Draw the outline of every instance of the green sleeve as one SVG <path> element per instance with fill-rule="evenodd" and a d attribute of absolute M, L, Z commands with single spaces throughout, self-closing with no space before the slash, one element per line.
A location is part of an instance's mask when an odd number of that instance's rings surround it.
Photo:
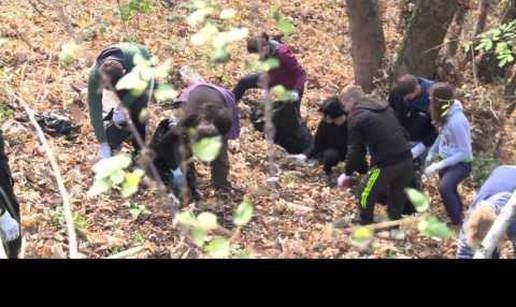
<path fill-rule="evenodd" d="M 106 142 L 106 135 L 103 123 L 102 112 L 102 95 L 99 91 L 99 75 L 98 71 L 96 67 L 93 67 L 89 75 L 88 86 L 88 102 L 90 118 L 91 125 L 93 126 L 96 137 L 99 143 L 103 143 Z"/>

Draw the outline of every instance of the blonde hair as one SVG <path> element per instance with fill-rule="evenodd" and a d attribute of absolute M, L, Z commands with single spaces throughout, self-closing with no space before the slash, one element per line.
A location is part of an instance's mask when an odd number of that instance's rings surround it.
<path fill-rule="evenodd" d="M 355 101 L 357 101 L 361 98 L 365 96 L 365 94 L 360 86 L 354 85 L 349 85 L 344 88 L 339 97 L 341 101 L 346 101 L 351 99 Z"/>
<path fill-rule="evenodd" d="M 467 226 L 466 238 L 467 244 L 471 246 L 478 246 L 486 236 L 493 224 L 496 218 L 496 214 L 493 208 L 490 203 L 486 202 L 481 202 L 477 208 L 473 210 L 467 222 L 466 228 Z"/>

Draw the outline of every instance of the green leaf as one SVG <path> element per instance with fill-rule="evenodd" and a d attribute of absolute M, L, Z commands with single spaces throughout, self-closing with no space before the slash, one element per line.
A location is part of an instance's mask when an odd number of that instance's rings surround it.
<path fill-rule="evenodd" d="M 207 231 L 208 230 L 214 229 L 218 227 L 217 221 L 217 217 L 212 213 L 208 212 L 203 212 L 197 216 L 196 222 L 196 226 Z"/>
<path fill-rule="evenodd" d="M 290 34 L 294 32 L 295 30 L 295 26 L 287 19 L 285 18 L 281 18 L 277 24 L 278 29 L 285 34 Z"/>
<path fill-rule="evenodd" d="M 222 19 L 229 19 L 234 18 L 236 14 L 236 10 L 231 8 L 227 9 L 224 9 L 220 14 L 219 18 Z"/>
<path fill-rule="evenodd" d="M 206 162 L 210 162 L 214 160 L 218 157 L 220 150 L 222 146 L 222 139 L 219 135 L 215 137 L 211 137 L 203 138 L 199 141 L 193 144 L 192 149 L 194 155 L 202 161 Z"/>
<path fill-rule="evenodd" d="M 235 212 L 234 220 L 234 224 L 238 226 L 242 226 L 245 225 L 251 220 L 253 212 L 253 207 L 252 203 L 248 199 L 244 199 L 244 200 L 237 208 Z"/>
<path fill-rule="evenodd" d="M 139 184 L 144 174 L 144 171 L 140 169 L 137 169 L 132 172 L 126 174 L 125 179 L 123 183 L 121 192 L 123 197 L 129 197 L 136 193 L 138 190 Z"/>
<path fill-rule="evenodd" d="M 116 169 L 118 170 L 114 170 L 112 174 L 110 175 L 110 179 L 113 183 L 117 185 L 122 183 L 124 181 L 125 177 L 125 171 L 121 169 Z"/>
<path fill-rule="evenodd" d="M 293 99 L 293 91 L 289 90 L 288 90 L 282 85 L 277 85 L 272 88 L 271 91 L 273 94 L 274 95 L 278 97 L 277 99 L 281 101 L 292 101 Z"/>
<path fill-rule="evenodd" d="M 210 59 L 211 62 L 217 64 L 224 63 L 230 60 L 231 56 L 229 52 L 228 52 L 226 48 L 216 48 L 212 53 Z"/>
<path fill-rule="evenodd" d="M 103 178 L 110 177 L 114 172 L 118 170 L 127 168 L 131 163 L 131 159 L 129 155 L 123 154 L 119 154 L 110 158 L 101 160 L 94 165 L 92 169 L 96 175 L 96 178 Z"/>
<path fill-rule="evenodd" d="M 74 62 L 75 61 L 77 54 L 80 49 L 80 47 L 74 42 L 69 42 L 64 44 L 61 48 L 61 51 L 59 55 L 59 58 L 62 65 L 67 66 Z"/>
<path fill-rule="evenodd" d="M 195 244 L 200 247 L 203 245 L 206 239 L 206 232 L 204 229 L 197 227 L 192 230 L 192 239 Z"/>
<path fill-rule="evenodd" d="M 446 238 L 451 236 L 452 232 L 445 223 L 440 222 L 436 217 L 431 216 L 421 221 L 418 225 L 418 230 L 424 235 L 429 237 Z"/>
<path fill-rule="evenodd" d="M 354 242 L 358 243 L 362 243 L 367 242 L 373 239 L 374 237 L 374 233 L 370 228 L 366 227 L 360 227 L 353 231 L 351 238 Z"/>
<path fill-rule="evenodd" d="M 178 93 L 172 85 L 166 84 L 160 84 L 156 90 L 154 92 L 154 96 L 157 101 L 161 102 L 174 99 L 178 96 Z"/>
<path fill-rule="evenodd" d="M 188 15 L 186 19 L 187 23 L 192 27 L 193 27 L 201 23 L 205 20 L 206 16 L 211 14 L 213 11 L 213 9 L 209 7 L 204 7 L 206 8 L 201 8 Z"/>
<path fill-rule="evenodd" d="M 274 69 L 279 67 L 280 63 L 278 59 L 276 58 L 270 58 L 264 61 L 261 61 L 253 65 L 253 70 L 260 72 L 267 72 Z"/>
<path fill-rule="evenodd" d="M 90 188 L 88 192 L 88 197 L 93 197 L 109 191 L 111 189 L 112 185 L 111 179 L 110 181 L 109 178 L 96 178 L 93 184 Z"/>
<path fill-rule="evenodd" d="M 216 237 L 205 246 L 204 250 L 209 256 L 217 258 L 227 258 L 230 254 L 230 245 L 229 241 L 225 238 L 221 237 Z"/>
<path fill-rule="evenodd" d="M 404 190 L 409 199 L 414 206 L 418 213 L 419 212 L 424 212 L 428 210 L 430 205 L 430 201 L 428 197 L 423 193 L 417 190 L 410 188 L 408 188 Z"/>
<path fill-rule="evenodd" d="M 131 72 L 125 75 L 117 82 L 116 87 L 117 90 L 121 90 L 125 89 L 130 90 L 134 90 L 137 92 L 143 92 L 146 88 L 149 82 L 143 79 L 142 79 L 140 74 L 140 70 L 136 70 L 134 68 Z"/>
<path fill-rule="evenodd" d="M 193 213 L 189 212 L 190 211 L 186 211 L 184 212 L 183 212 L 176 214 L 175 219 L 177 222 L 183 225 L 188 226 L 192 226 L 196 225 L 197 221 Z"/>

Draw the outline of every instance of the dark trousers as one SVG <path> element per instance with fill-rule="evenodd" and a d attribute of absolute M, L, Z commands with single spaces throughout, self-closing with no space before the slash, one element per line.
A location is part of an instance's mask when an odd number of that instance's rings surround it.
<path fill-rule="evenodd" d="M 463 162 L 444 169 L 439 172 L 440 180 L 439 187 L 439 191 L 447 213 L 453 225 L 459 225 L 462 223 L 463 215 L 463 204 L 457 189 L 458 185 L 471 173 L 471 164 Z"/>
<path fill-rule="evenodd" d="M 0 130 L 0 203 L 0 208 L 7 210 L 12 217 L 20 223 L 20 209 L 19 204 L 13 190 L 13 183 L 7 157 L 6 157 L 4 149 L 4 142 L 2 134 Z M 21 248 L 22 236 L 20 235 L 17 239 L 10 242 L 4 243 L 8 258 L 17 258 Z"/>
<path fill-rule="evenodd" d="M 242 98 L 246 90 L 260 88 L 258 84 L 259 76 L 262 74 L 252 74 L 246 76 L 239 80 L 238 84 L 236 86 L 233 90 L 234 95 L 237 103 Z M 299 99 L 293 102 L 293 103 L 300 118 L 300 107 L 302 98 L 304 91 L 304 87 L 300 89 L 297 89 L 299 93 Z"/>
<path fill-rule="evenodd" d="M 331 175 L 333 167 L 337 166 L 339 162 L 344 161 L 345 161 L 345 156 L 342 155 L 338 150 L 329 148 L 331 149 L 328 149 L 324 150 L 322 157 L 323 167 L 324 171 L 327 175 Z"/>
<path fill-rule="evenodd" d="M 228 149 L 228 141 L 224 139 L 219 155 L 216 159 L 211 162 L 211 170 L 212 180 L 213 186 L 217 189 L 226 189 L 230 187 L 230 184 L 228 180 L 230 165 L 229 166 Z"/>
<path fill-rule="evenodd" d="M 400 219 L 407 201 L 407 198 L 404 189 L 410 186 L 410 182 L 414 175 L 414 168 L 412 160 L 405 160 L 405 161 L 392 165 L 380 168 L 376 167 L 372 168 L 363 182 L 361 191 L 359 195 L 359 206 L 360 224 L 364 225 L 373 223 L 374 210 L 375 204 L 378 200 L 380 193 L 387 191 L 387 197 L 386 201 L 388 214 L 389 218 L 393 220 Z"/>

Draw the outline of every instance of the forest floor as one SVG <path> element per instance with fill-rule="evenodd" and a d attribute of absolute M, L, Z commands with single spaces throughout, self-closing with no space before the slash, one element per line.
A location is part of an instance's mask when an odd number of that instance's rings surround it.
<path fill-rule="evenodd" d="M 96 198 L 87 198 L 86 193 L 93 180 L 92 166 L 97 160 L 97 144 L 89 122 L 85 94 L 89 70 L 98 52 L 105 47 L 122 39 L 127 28 L 131 37 L 144 44 L 161 60 L 171 58 L 174 70 L 185 64 L 194 66 L 206 79 L 232 88 L 246 71 L 246 54 L 243 41 L 232 48 L 232 60 L 223 66 L 209 67 L 205 55 L 194 48 L 189 41 L 192 31 L 184 21 L 186 10 L 156 6 L 150 14 L 139 14 L 125 25 L 116 14 L 116 1 L 80 0 L 67 1 L 66 14 L 76 24 L 68 29 L 55 6 L 34 0 L 37 10 L 26 1 L 9 1 L 3 1 L 0 20 L 4 33 L 15 33 L 15 37 L 2 41 L 1 66 L 2 87 L 9 86 L 37 112 L 54 110 L 67 111 L 82 130 L 75 139 L 50 138 L 72 200 L 73 209 L 78 215 L 80 253 L 90 258 L 105 257 L 143 243 L 146 249 L 138 257 L 202 257 L 200 253 L 173 224 L 173 219 L 154 191 L 143 189 L 130 199 L 120 198 L 116 192 Z M 333 221 L 352 216 L 356 210 L 356 199 L 349 192 L 329 187 L 321 180 L 322 167 L 294 166 L 281 157 L 277 160 L 281 166 L 279 200 L 271 201 L 266 178 L 266 141 L 250 124 L 248 107 L 243 106 L 241 112 L 242 133 L 240 140 L 230 143 L 231 180 L 236 192 L 231 202 L 222 204 L 211 187 L 209 171 L 200 166 L 198 179 L 202 200 L 197 207 L 217 214 L 222 224 L 224 219 L 230 219 L 233 210 L 245 196 L 253 200 L 255 209 L 254 216 L 234 242 L 244 248 L 252 248 L 256 257 L 320 258 L 391 257 L 454 257 L 456 236 L 443 240 L 424 237 L 413 230 L 408 230 L 404 238 L 395 238 L 381 232 L 368 251 L 362 252 L 350 244 L 348 235 L 332 228 Z M 218 0 L 221 6 L 237 9 L 237 22 L 249 28 L 250 32 L 275 31 L 275 24 L 271 16 L 271 2 L 294 21 L 297 30 L 288 41 L 309 76 L 301 111 L 310 128 L 315 129 L 319 119 L 316 109 L 320 102 L 353 81 L 353 75 L 347 19 L 343 1 L 319 0 L 281 1 Z M 66 257 L 67 238 L 63 225 L 60 196 L 45 154 L 30 126 L 16 119 L 22 116 L 22 109 L 17 107 L 15 116 L 2 117 L 0 124 L 8 144 L 7 149 L 22 211 L 25 234 L 24 257 Z M 382 1 L 388 56 L 393 57 L 400 40 L 395 25 L 397 18 L 397 0 Z M 92 30 L 95 37 L 81 43 L 82 55 L 75 63 L 65 68 L 60 66 L 56 56 L 62 44 Z M 431 213 L 448 221 L 433 181 L 426 183 L 426 190 L 432 197 Z M 152 104 L 151 109 L 151 127 L 172 112 L 168 107 Z M 469 178 L 460 189 L 466 204 L 474 197 L 474 189 Z M 134 218 L 130 210 L 135 203 L 145 206 L 152 213 Z M 96 28 L 93 16 L 101 18 L 106 30 L 102 35 Z M 16 102 L 0 89 L 0 99 L 16 107 Z M 378 216 L 386 216 L 382 208 L 378 208 Z M 256 91 L 244 103 L 258 96 Z M 82 90 L 79 94 L 72 86 Z"/>

